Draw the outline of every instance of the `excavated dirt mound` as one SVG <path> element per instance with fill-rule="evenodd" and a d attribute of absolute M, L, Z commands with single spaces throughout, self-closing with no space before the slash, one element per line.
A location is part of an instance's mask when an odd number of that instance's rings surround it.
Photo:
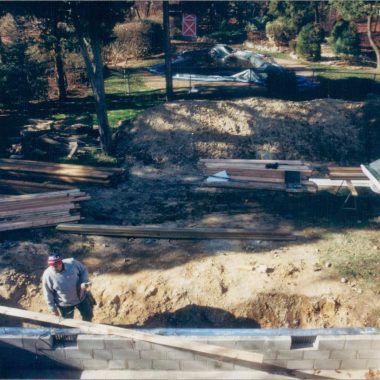
<path fill-rule="evenodd" d="M 271 155 L 278 159 L 302 159 L 318 161 L 352 162 L 362 156 L 364 147 L 361 134 L 363 125 L 359 111 L 363 104 L 330 99 L 322 99 L 300 102 L 296 102 L 259 98 L 230 101 L 188 101 L 168 103 L 151 109 L 139 115 L 133 123 L 126 126 L 124 138 L 119 146 L 146 164 L 163 164 L 170 163 L 179 164 L 194 163 L 200 158 L 251 158 Z"/>

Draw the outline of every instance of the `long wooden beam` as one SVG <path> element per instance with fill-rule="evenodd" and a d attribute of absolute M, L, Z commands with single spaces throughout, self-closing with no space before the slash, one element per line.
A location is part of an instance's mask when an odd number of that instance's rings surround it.
<path fill-rule="evenodd" d="M 140 226 L 101 225 L 71 224 L 59 224 L 57 227 L 58 230 L 67 232 L 107 236 L 133 237 L 140 238 L 184 239 L 240 239 L 271 240 L 295 240 L 295 236 L 286 231 L 269 230 L 259 229 L 243 229 L 221 228 L 178 228 L 162 227 Z"/>
<path fill-rule="evenodd" d="M 234 349 L 213 345 L 191 341 L 177 336 L 164 336 L 153 334 L 112 326 L 71 319 L 63 319 L 49 314 L 29 311 L 4 306 L 0 306 L 0 314 L 29 320 L 37 322 L 49 323 L 55 325 L 72 327 L 80 329 L 82 332 L 90 334 L 115 335 L 135 340 L 140 340 L 152 343 L 171 347 L 218 358 L 220 360 L 226 360 L 241 361 L 259 365 L 263 362 L 263 354 Z"/>

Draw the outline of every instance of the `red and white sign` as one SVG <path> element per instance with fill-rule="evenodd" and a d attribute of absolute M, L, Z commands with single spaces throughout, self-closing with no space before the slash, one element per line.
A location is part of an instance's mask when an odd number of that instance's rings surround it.
<path fill-rule="evenodd" d="M 183 36 L 192 37 L 196 37 L 197 35 L 196 31 L 197 21 L 196 15 L 192 14 L 186 14 L 184 13 L 182 17 L 182 34 Z"/>

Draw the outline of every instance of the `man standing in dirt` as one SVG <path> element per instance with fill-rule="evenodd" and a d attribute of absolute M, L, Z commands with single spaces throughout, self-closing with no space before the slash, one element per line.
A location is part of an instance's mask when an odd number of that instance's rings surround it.
<path fill-rule="evenodd" d="M 79 310 L 83 320 L 87 321 L 91 321 L 93 316 L 93 300 L 87 290 L 89 284 L 88 272 L 85 266 L 74 258 L 62 259 L 59 253 L 53 252 L 48 259 L 48 267 L 44 272 L 42 278 L 42 283 L 45 300 L 51 313 L 58 316 L 60 315 L 64 318 L 73 318 L 75 307 Z"/>

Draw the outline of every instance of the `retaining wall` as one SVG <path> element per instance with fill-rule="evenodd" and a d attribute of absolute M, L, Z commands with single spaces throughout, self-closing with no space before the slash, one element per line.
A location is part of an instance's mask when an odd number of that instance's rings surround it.
<path fill-rule="evenodd" d="M 250 370 L 245 366 L 237 363 L 215 360 L 208 357 L 183 350 L 175 349 L 150 343 L 111 336 L 81 334 L 77 329 L 34 329 L 0 328 L 0 366 L 4 370 L 15 368 L 25 368 L 44 369 L 61 367 L 84 370 L 95 369 L 162 370 L 188 371 L 223 370 Z M 236 330 L 226 329 L 177 329 L 143 330 L 164 335 L 178 335 L 189 340 L 249 351 L 264 353 L 264 363 L 297 370 L 380 369 L 380 329 L 366 329 L 280 329 L 272 330 L 240 329 Z"/>

